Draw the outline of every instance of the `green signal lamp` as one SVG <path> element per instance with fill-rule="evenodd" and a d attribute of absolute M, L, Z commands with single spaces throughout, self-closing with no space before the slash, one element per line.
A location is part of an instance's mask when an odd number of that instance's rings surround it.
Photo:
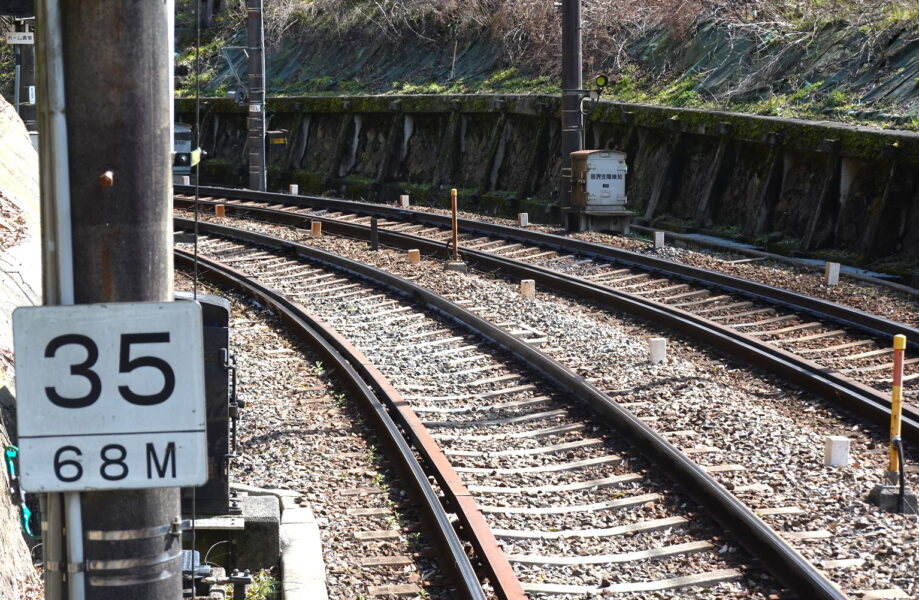
<path fill-rule="evenodd" d="M 598 75 L 595 81 L 597 88 L 601 88 L 605 87 L 608 83 L 608 79 L 606 75 Z"/>

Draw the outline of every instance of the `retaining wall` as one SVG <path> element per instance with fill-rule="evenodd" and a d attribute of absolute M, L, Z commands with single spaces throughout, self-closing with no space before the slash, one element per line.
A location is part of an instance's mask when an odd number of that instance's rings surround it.
<path fill-rule="evenodd" d="M 750 241 L 769 242 L 772 249 L 787 252 L 820 252 L 859 263 L 888 262 L 888 267 L 910 272 L 919 253 L 919 138 L 917 134 L 835 124 L 697 110 L 602 102 L 588 109 L 586 147 L 627 151 L 629 207 L 640 216 L 639 222 L 665 223 L 678 229 L 706 230 Z M 557 96 L 385 96 L 270 98 L 267 105 L 268 128 L 289 130 L 287 145 L 269 145 L 269 189 L 285 189 L 289 183 L 298 183 L 302 194 L 332 192 L 372 201 L 393 202 L 401 192 L 413 195 L 413 201 L 445 205 L 450 187 L 458 187 L 463 208 L 506 217 L 525 210 L 537 219 L 559 220 L 557 175 L 560 169 L 560 106 Z M 202 145 L 210 154 L 202 170 L 202 183 L 242 186 L 246 175 L 246 110 L 223 98 L 202 101 Z M 194 101 L 177 100 L 177 120 L 194 123 Z"/>

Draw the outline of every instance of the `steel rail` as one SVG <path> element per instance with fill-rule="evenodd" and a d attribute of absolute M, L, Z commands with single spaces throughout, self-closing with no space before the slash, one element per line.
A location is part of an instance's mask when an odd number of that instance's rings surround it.
<path fill-rule="evenodd" d="M 534 244 L 547 248 L 615 262 L 627 266 L 667 275 L 749 297 L 773 305 L 786 307 L 863 331 L 873 336 L 886 337 L 902 334 L 907 336 L 909 349 L 919 352 L 919 328 L 871 314 L 860 310 L 788 290 L 651 256 L 553 234 L 466 219 L 459 219 L 459 228 L 467 232 Z M 303 208 L 316 208 L 350 212 L 446 228 L 450 227 L 450 216 L 364 202 L 224 188 L 208 187 L 200 190 L 214 196 L 291 205 Z M 186 186 L 175 186 L 176 192 L 193 193 L 193 188 Z"/>
<path fill-rule="evenodd" d="M 644 298 L 633 296 L 599 284 L 519 261 L 480 251 L 461 248 L 459 253 L 468 261 L 484 270 L 497 271 L 521 279 L 534 279 L 540 286 L 593 301 L 604 307 L 626 312 L 657 325 L 673 329 L 812 391 L 828 401 L 844 407 L 882 429 L 888 427 L 890 418 L 890 398 L 882 392 L 847 377 L 833 369 L 825 367 L 793 353 L 689 312 Z M 312 220 L 322 220 L 325 231 L 362 239 L 369 239 L 369 228 L 362 225 L 274 209 L 227 205 L 227 211 L 266 215 L 276 222 L 300 226 Z M 446 257 L 446 248 L 442 243 L 412 235 L 380 229 L 378 235 L 381 243 L 403 248 L 417 248 L 427 253 Z M 904 407 L 902 425 L 904 439 L 919 442 L 919 413 L 913 407 Z"/>
<path fill-rule="evenodd" d="M 283 250 L 308 261 L 321 263 L 358 276 L 390 289 L 431 308 L 503 348 L 601 415 L 646 457 L 662 469 L 664 474 L 684 486 L 687 491 L 721 525 L 732 532 L 743 546 L 763 563 L 773 576 L 802 598 L 842 600 L 846 597 L 837 587 L 739 500 L 679 450 L 629 411 L 567 367 L 501 328 L 429 290 L 369 265 L 327 252 L 270 236 L 211 223 L 201 223 L 198 228 L 204 233 Z M 186 228 L 191 225 L 187 219 L 175 218 L 176 229 Z"/>
<path fill-rule="evenodd" d="M 472 497 L 421 422 L 394 388 L 361 352 L 306 308 L 273 289 L 228 266 L 199 256 L 198 260 L 199 276 L 204 276 L 256 298 L 274 311 L 305 340 L 312 349 L 322 356 L 324 363 L 335 365 L 337 375 L 353 395 L 358 397 L 377 424 L 377 429 L 397 451 L 402 471 L 409 474 L 408 482 L 424 501 L 423 506 L 436 527 L 436 535 L 452 561 L 448 568 L 462 585 L 462 597 L 471 600 L 485 600 L 486 595 L 447 514 L 407 441 L 387 409 L 394 411 L 417 449 L 433 468 L 434 475 L 462 522 L 479 543 L 475 545 L 484 566 L 492 577 L 492 585 L 503 600 L 523 600 L 525 596 L 515 574 Z M 176 264 L 192 269 L 196 260 L 193 254 L 175 249 Z"/>

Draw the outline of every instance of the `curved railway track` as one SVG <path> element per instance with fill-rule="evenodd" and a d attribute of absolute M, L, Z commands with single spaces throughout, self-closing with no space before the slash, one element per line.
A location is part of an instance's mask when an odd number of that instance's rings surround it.
<path fill-rule="evenodd" d="M 387 459 L 394 464 L 400 475 L 400 485 L 412 493 L 419 511 L 431 526 L 429 530 L 440 550 L 437 561 L 443 571 L 450 574 L 452 592 L 463 598 L 483 600 L 488 597 L 483 591 L 477 576 L 441 502 L 415 455 L 414 451 L 387 410 L 386 404 L 392 404 L 391 389 L 383 386 L 377 391 L 372 388 L 377 382 L 373 376 L 364 379 L 367 366 L 362 354 L 302 307 L 272 292 L 258 283 L 231 270 L 212 265 L 211 278 L 229 287 L 234 287 L 249 297 L 259 299 L 281 317 L 293 335 L 324 360 L 325 369 L 336 372 L 336 380 L 347 392 L 349 398 L 357 401 L 361 409 L 374 423 L 376 432 L 383 438 L 388 450 Z M 364 568 L 392 565 L 400 567 L 407 563 L 404 556 L 375 557 L 365 557 L 361 563 Z M 415 585 L 394 585 L 381 587 L 381 593 L 394 593 L 399 595 L 420 593 L 421 589 Z M 191 270 L 194 266 L 185 254 L 177 253 L 177 266 L 186 266 Z M 382 511 L 371 508 L 355 514 L 372 515 Z M 386 541 L 390 537 L 370 536 L 367 540 Z M 369 491 L 359 489 L 363 496 Z"/>
<path fill-rule="evenodd" d="M 544 233 L 461 219 L 460 252 L 466 261 L 483 270 L 500 272 L 510 277 L 534 279 L 540 286 L 585 298 L 611 310 L 622 311 L 686 334 L 802 386 L 884 428 L 889 423 L 889 336 L 905 332 L 909 340 L 905 382 L 907 392 L 919 382 L 919 358 L 912 354 L 919 348 L 919 329 L 844 306 L 773 287 L 640 254 Z M 371 218 L 379 219 L 379 242 L 401 248 L 418 248 L 427 253 L 445 256 L 449 219 L 437 214 L 346 201 L 235 190 L 203 188 L 203 205 L 224 204 L 228 213 L 278 223 L 300 226 L 318 220 L 326 231 L 369 240 Z M 904 406 L 903 439 L 919 441 L 919 409 L 909 402 Z M 192 200 L 178 194 L 175 206 L 188 209 Z M 176 188 L 187 193 L 192 188 Z"/>
<path fill-rule="evenodd" d="M 376 392 L 390 398 L 393 410 L 429 468 L 436 464 L 435 481 L 448 498 L 449 509 L 460 514 L 466 531 L 473 531 L 488 519 L 522 577 L 525 593 L 574 594 L 650 591 L 736 579 L 741 575 L 718 557 L 731 545 L 685 510 L 686 502 L 644 464 L 647 459 L 683 487 L 787 586 L 803 598 L 844 598 L 826 578 L 710 475 L 736 468 L 729 464 L 700 468 L 682 452 L 598 389 L 513 334 L 416 285 L 354 261 L 263 235 L 202 223 L 200 245 L 205 254 L 253 274 L 294 298 L 322 308 L 347 335 L 395 350 L 393 380 L 419 393 L 399 396 L 367 359 L 354 358 L 352 363 Z M 202 268 L 236 285 L 247 286 L 278 312 L 292 311 L 303 321 L 305 312 L 280 292 L 248 282 L 241 272 L 205 260 Z M 484 561 L 501 597 L 515 597 L 514 585 L 497 583 L 508 570 L 488 532 L 476 545 L 477 557 Z M 472 330 L 457 332 L 449 322 L 412 311 L 412 302 L 420 302 Z M 601 430 L 590 413 L 570 404 L 568 397 L 580 399 L 602 420 Z M 340 351 L 350 346 L 339 334 L 325 333 L 326 339 Z M 373 279 L 391 290 L 383 293 L 360 280 Z M 758 510 L 759 515 L 784 514 L 786 507 Z M 581 573 L 582 585 L 550 580 L 570 581 L 573 572 Z M 187 221 L 177 220 L 177 227 L 190 227 Z M 179 252 L 179 261 L 188 261 L 188 254 Z M 582 527 L 586 514 L 593 527 Z M 644 568 L 657 577 L 648 580 Z M 411 301 L 392 295 L 392 289 Z M 501 357 L 509 352 L 517 361 Z"/>

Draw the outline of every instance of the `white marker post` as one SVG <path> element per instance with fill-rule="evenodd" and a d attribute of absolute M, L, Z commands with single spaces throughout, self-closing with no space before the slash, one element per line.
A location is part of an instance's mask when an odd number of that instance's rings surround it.
<path fill-rule="evenodd" d="M 849 463 L 849 457 L 850 441 L 847 437 L 841 436 L 826 436 L 825 441 L 824 466 L 847 466 Z"/>
<path fill-rule="evenodd" d="M 825 284 L 829 286 L 835 286 L 839 284 L 840 267 L 840 263 L 831 262 L 827 262 L 825 270 Z"/>
<path fill-rule="evenodd" d="M 653 364 L 658 364 L 664 362 L 666 359 L 666 338 L 654 337 L 649 338 L 650 362 Z"/>

